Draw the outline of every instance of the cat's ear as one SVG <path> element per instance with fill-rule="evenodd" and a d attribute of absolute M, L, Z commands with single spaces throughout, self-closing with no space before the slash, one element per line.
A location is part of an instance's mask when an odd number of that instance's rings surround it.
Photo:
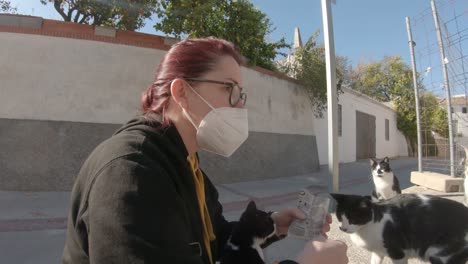
<path fill-rule="evenodd" d="M 389 163 L 389 158 L 387 157 L 386 156 L 383 160 L 383 162 L 388 163 Z"/>
<path fill-rule="evenodd" d="M 330 193 L 331 197 L 338 203 L 342 203 L 345 200 L 346 196 L 346 195 L 334 193 Z"/>
<path fill-rule="evenodd" d="M 254 200 L 250 201 L 247 207 L 246 211 L 251 212 L 255 212 L 257 210 L 255 202 L 253 201 Z"/>
<path fill-rule="evenodd" d="M 376 163 L 377 163 L 374 159 L 370 158 L 369 161 L 370 161 L 370 165 L 371 167 L 375 167 Z"/>

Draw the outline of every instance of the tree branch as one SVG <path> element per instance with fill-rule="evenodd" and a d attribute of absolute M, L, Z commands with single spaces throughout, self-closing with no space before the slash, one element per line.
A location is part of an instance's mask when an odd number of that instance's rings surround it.
<path fill-rule="evenodd" d="M 93 19 L 93 25 L 97 26 L 101 25 L 102 21 L 102 18 L 98 16 L 94 16 Z"/>
<path fill-rule="evenodd" d="M 68 12 L 68 17 L 70 22 L 72 20 L 73 12 L 74 11 L 78 9 L 74 6 L 70 8 Z M 79 15 L 79 11 L 77 11 L 78 13 Z"/>
<path fill-rule="evenodd" d="M 70 21 L 69 17 L 67 15 L 61 7 L 61 2 L 59 1 L 54 1 L 54 7 L 59 14 L 61 15 L 65 22 L 66 21 Z"/>
<path fill-rule="evenodd" d="M 79 22 L 77 23 L 83 24 L 85 21 L 89 16 L 90 15 L 83 15 L 83 16 Z"/>
<path fill-rule="evenodd" d="M 79 21 L 80 15 L 82 15 L 80 11 L 78 9 L 77 12 L 74 18 L 74 22 L 77 23 Z"/>
<path fill-rule="evenodd" d="M 388 92 L 384 90 L 383 92 L 385 97 L 389 100 L 387 101 L 391 101 L 391 99 L 388 93 L 386 93 Z"/>

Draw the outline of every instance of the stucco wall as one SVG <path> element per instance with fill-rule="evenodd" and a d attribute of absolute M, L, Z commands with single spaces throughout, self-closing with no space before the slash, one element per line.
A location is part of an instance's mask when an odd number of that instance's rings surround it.
<path fill-rule="evenodd" d="M 0 174 L 1 189 L 68 190 L 82 162 L 94 145 L 111 135 L 114 129 L 138 113 L 141 92 L 152 82 L 154 72 L 165 51 L 161 49 L 118 44 L 111 41 L 96 41 L 87 33 L 83 36 L 74 34 L 58 37 L 46 30 L 43 23 L 42 31 L 18 32 L 14 29 L 0 27 L 0 95 L 0 147 L 9 155 L 2 155 L 1 165 L 8 164 L 8 173 Z M 249 126 L 251 135 L 245 146 L 230 160 L 220 159 L 203 153 L 203 165 L 214 182 L 222 182 L 291 176 L 317 171 L 319 163 L 311 107 L 294 82 L 259 69 L 243 68 L 244 85 L 248 94 Z M 50 155 L 66 149 L 76 154 L 72 163 L 69 155 Z M 36 157 L 47 147 L 41 158 Z M 9 181 L 13 177 L 17 177 L 17 181 Z M 93 139 L 89 141 L 90 133 Z M 26 144 L 32 141 L 36 144 Z"/>
<path fill-rule="evenodd" d="M 351 162 L 356 161 L 356 111 L 367 113 L 376 117 L 376 154 L 377 158 L 401 156 L 408 156 L 405 138 L 397 128 L 396 121 L 396 112 L 388 107 L 365 96 L 345 88 L 344 93 L 339 96 L 338 104 L 342 105 L 342 136 L 339 137 L 339 156 L 340 162 Z M 326 112 L 324 118 L 318 118 L 314 119 L 320 164 L 328 164 L 328 132 L 327 128 L 328 120 L 327 122 Z M 389 119 L 389 140 L 385 140 L 385 119 Z"/>

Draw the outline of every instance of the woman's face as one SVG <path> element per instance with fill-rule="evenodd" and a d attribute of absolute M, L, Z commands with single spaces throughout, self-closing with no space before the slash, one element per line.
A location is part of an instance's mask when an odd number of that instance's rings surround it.
<path fill-rule="evenodd" d="M 217 62 L 213 70 L 196 79 L 187 80 L 190 86 L 214 108 L 227 107 L 235 107 L 244 108 L 244 101 L 241 97 L 242 89 L 243 85 L 241 71 L 240 67 L 233 57 L 229 56 L 222 56 Z M 188 99 L 189 111 L 196 118 L 195 122 L 199 125 L 199 123 L 212 109 L 193 91 L 188 86 L 186 90 Z"/>

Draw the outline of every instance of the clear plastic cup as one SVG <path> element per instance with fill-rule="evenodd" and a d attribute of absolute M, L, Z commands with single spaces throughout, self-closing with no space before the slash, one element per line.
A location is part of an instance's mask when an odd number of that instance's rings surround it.
<path fill-rule="evenodd" d="M 265 257 L 266 263 L 274 263 L 274 261 L 288 260 L 295 260 L 302 250 L 307 242 L 313 240 L 322 240 L 323 238 L 321 232 L 326 220 L 326 217 L 329 212 L 329 208 L 331 200 L 326 186 L 309 186 L 299 191 L 299 196 L 296 204 L 299 209 L 302 210 L 307 217 L 303 220 L 294 220 L 292 224 L 290 225 L 287 237 L 271 245 L 265 249 Z"/>
<path fill-rule="evenodd" d="M 315 186 L 311 186 L 303 189 L 300 191 L 297 206 L 306 216 L 306 219 L 302 220 L 294 220 L 289 229 L 288 235 L 291 236 L 308 241 L 314 240 L 321 235 L 321 232 L 326 220 L 326 216 L 329 212 L 330 198 L 328 193 L 324 192 L 323 188 Z"/>

